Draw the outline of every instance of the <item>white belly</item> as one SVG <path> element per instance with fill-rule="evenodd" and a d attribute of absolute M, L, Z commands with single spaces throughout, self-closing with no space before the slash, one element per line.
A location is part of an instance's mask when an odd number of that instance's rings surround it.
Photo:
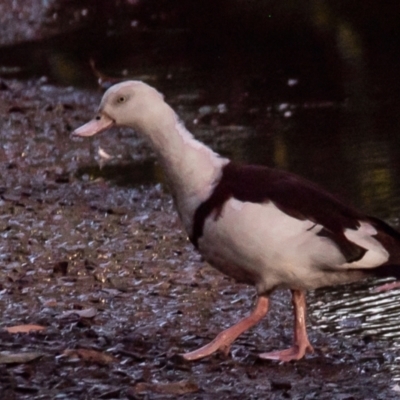
<path fill-rule="evenodd" d="M 336 246 L 330 239 L 315 235 L 323 227 L 308 220 L 301 220 L 291 217 L 278 209 L 272 202 L 262 204 L 243 202 L 231 198 L 224 206 L 221 215 L 216 219 L 212 213 L 207 219 L 204 226 L 203 236 L 199 240 L 199 249 L 207 261 L 216 268 L 239 281 L 254 284 L 259 292 L 267 292 L 277 287 L 307 289 L 353 280 L 360 277 L 361 272 L 348 272 L 347 268 L 339 267 L 345 265 L 345 259 Z"/>

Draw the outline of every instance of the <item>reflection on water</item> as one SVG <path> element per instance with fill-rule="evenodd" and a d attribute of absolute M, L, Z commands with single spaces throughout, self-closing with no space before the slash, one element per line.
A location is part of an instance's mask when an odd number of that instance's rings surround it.
<path fill-rule="evenodd" d="M 360 284 L 348 285 L 335 288 L 317 290 L 312 296 L 314 302 L 310 305 L 315 319 L 315 324 L 321 329 L 328 332 L 336 333 L 338 332 L 344 335 L 360 334 L 376 338 L 396 339 L 400 341 L 400 331 L 398 327 L 398 323 L 400 316 L 400 305 L 397 300 L 400 293 L 400 289 L 379 293 L 374 292 L 374 287 L 385 282 L 376 280 Z"/>
<path fill-rule="evenodd" d="M 154 183 L 160 180 L 160 170 L 151 160 L 139 163 L 129 162 L 120 162 L 115 164 L 102 166 L 89 166 L 81 167 L 75 174 L 82 179 L 89 180 L 94 180 L 101 177 L 108 181 L 112 181 L 116 185 L 128 187 L 133 186 L 137 186 L 141 184 Z"/>
<path fill-rule="evenodd" d="M 400 330 L 398 322 L 400 318 L 400 289 L 384 292 L 374 292 L 374 288 L 389 280 L 380 280 L 368 281 L 357 284 L 341 286 L 336 288 L 320 289 L 310 294 L 310 308 L 313 327 L 320 329 L 328 334 L 343 335 L 358 335 L 374 341 L 380 340 L 388 342 L 383 357 L 384 361 L 381 372 L 390 371 L 395 381 L 400 381 L 400 357 L 396 356 L 400 347 Z"/>

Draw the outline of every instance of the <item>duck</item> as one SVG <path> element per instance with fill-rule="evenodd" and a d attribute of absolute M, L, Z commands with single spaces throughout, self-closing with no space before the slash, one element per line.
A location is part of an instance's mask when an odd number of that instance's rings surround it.
<path fill-rule="evenodd" d="M 256 325 L 268 313 L 271 293 L 277 290 L 290 290 L 294 316 L 294 330 L 292 347 L 258 354 L 259 359 L 287 362 L 300 359 L 314 351 L 307 334 L 306 323 L 306 292 L 318 288 L 350 283 L 372 277 L 392 277 L 397 280 L 386 289 L 396 287 L 400 281 L 400 233 L 382 220 L 365 214 L 346 204 L 319 186 L 290 172 L 265 166 L 240 164 L 220 155 L 194 137 L 185 127 L 175 112 L 156 89 L 141 81 L 124 81 L 111 86 L 104 94 L 94 118 L 73 132 L 74 137 L 89 137 L 115 126 L 129 127 L 148 141 L 164 171 L 178 214 L 189 239 L 197 250 L 210 265 L 238 282 L 254 286 L 257 294 L 254 307 L 248 316 L 221 332 L 210 342 L 198 349 L 182 354 L 183 359 L 190 361 L 198 360 L 218 352 L 228 355 L 232 344 L 241 334 Z"/>

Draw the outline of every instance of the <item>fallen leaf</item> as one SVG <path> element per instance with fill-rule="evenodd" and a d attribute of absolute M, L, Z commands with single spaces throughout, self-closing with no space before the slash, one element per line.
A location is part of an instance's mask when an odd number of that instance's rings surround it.
<path fill-rule="evenodd" d="M 106 152 L 100 147 L 99 146 L 98 153 L 99 157 L 98 162 L 100 169 L 101 169 L 106 165 L 109 160 L 113 158 L 114 157 L 110 155 Z"/>
<path fill-rule="evenodd" d="M 33 377 L 34 373 L 34 369 L 30 365 L 25 363 L 26 364 L 20 364 L 17 366 L 13 368 L 13 374 L 20 376 L 28 380 L 29 380 Z"/>
<path fill-rule="evenodd" d="M 59 304 L 58 303 L 55 299 L 51 299 L 44 301 L 43 306 L 48 307 L 55 307 Z"/>
<path fill-rule="evenodd" d="M 200 390 L 196 383 L 189 381 L 177 381 L 179 382 L 159 383 L 149 383 L 141 382 L 135 385 L 135 392 L 140 393 L 150 391 L 162 394 L 181 395 L 190 393 L 194 393 Z"/>
<path fill-rule="evenodd" d="M 68 269 L 68 261 L 60 261 L 56 263 L 55 263 L 53 267 L 53 273 L 59 273 L 64 276 L 67 275 Z"/>
<path fill-rule="evenodd" d="M 28 333 L 32 331 L 40 331 L 46 329 L 46 327 L 38 325 L 28 324 L 26 325 L 19 325 L 10 327 L 6 327 L 5 330 L 9 333 Z"/>
<path fill-rule="evenodd" d="M 111 159 L 113 157 L 105 151 L 100 147 L 98 149 L 98 154 L 102 159 L 107 160 Z"/>
<path fill-rule="evenodd" d="M 41 357 L 43 356 L 43 353 L 34 352 L 18 353 L 0 352 L 0 364 L 21 364 L 26 363 Z"/>
<path fill-rule="evenodd" d="M 117 296 L 121 294 L 121 291 L 117 289 L 111 288 L 104 288 L 103 287 L 102 292 L 104 292 L 110 295 L 111 296 Z"/>
<path fill-rule="evenodd" d="M 396 392 L 400 392 L 400 386 L 399 384 L 395 384 L 391 389 Z"/>
<path fill-rule="evenodd" d="M 63 355 L 71 359 L 82 359 L 86 361 L 97 363 L 102 365 L 117 361 L 117 359 L 111 355 L 100 352 L 95 350 L 87 349 L 66 349 L 63 353 Z"/>
<path fill-rule="evenodd" d="M 13 105 L 9 107 L 8 112 L 11 113 L 24 113 L 25 111 L 25 109 L 21 107 L 16 105 Z"/>
<path fill-rule="evenodd" d="M 89 308 L 80 310 L 72 310 L 66 311 L 62 313 L 61 318 L 66 318 L 74 314 L 75 314 L 83 318 L 93 318 L 97 313 L 97 309 L 93 307 Z"/>

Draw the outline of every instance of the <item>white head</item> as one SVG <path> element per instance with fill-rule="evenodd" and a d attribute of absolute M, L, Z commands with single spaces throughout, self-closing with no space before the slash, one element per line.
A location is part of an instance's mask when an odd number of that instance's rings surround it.
<path fill-rule="evenodd" d="M 165 105 L 162 95 L 150 86 L 140 81 L 125 81 L 109 88 L 104 94 L 96 116 L 90 121 L 73 132 L 74 136 L 91 136 L 107 129 L 114 125 L 136 128 L 140 123 L 144 115 L 156 112 L 159 107 Z"/>

